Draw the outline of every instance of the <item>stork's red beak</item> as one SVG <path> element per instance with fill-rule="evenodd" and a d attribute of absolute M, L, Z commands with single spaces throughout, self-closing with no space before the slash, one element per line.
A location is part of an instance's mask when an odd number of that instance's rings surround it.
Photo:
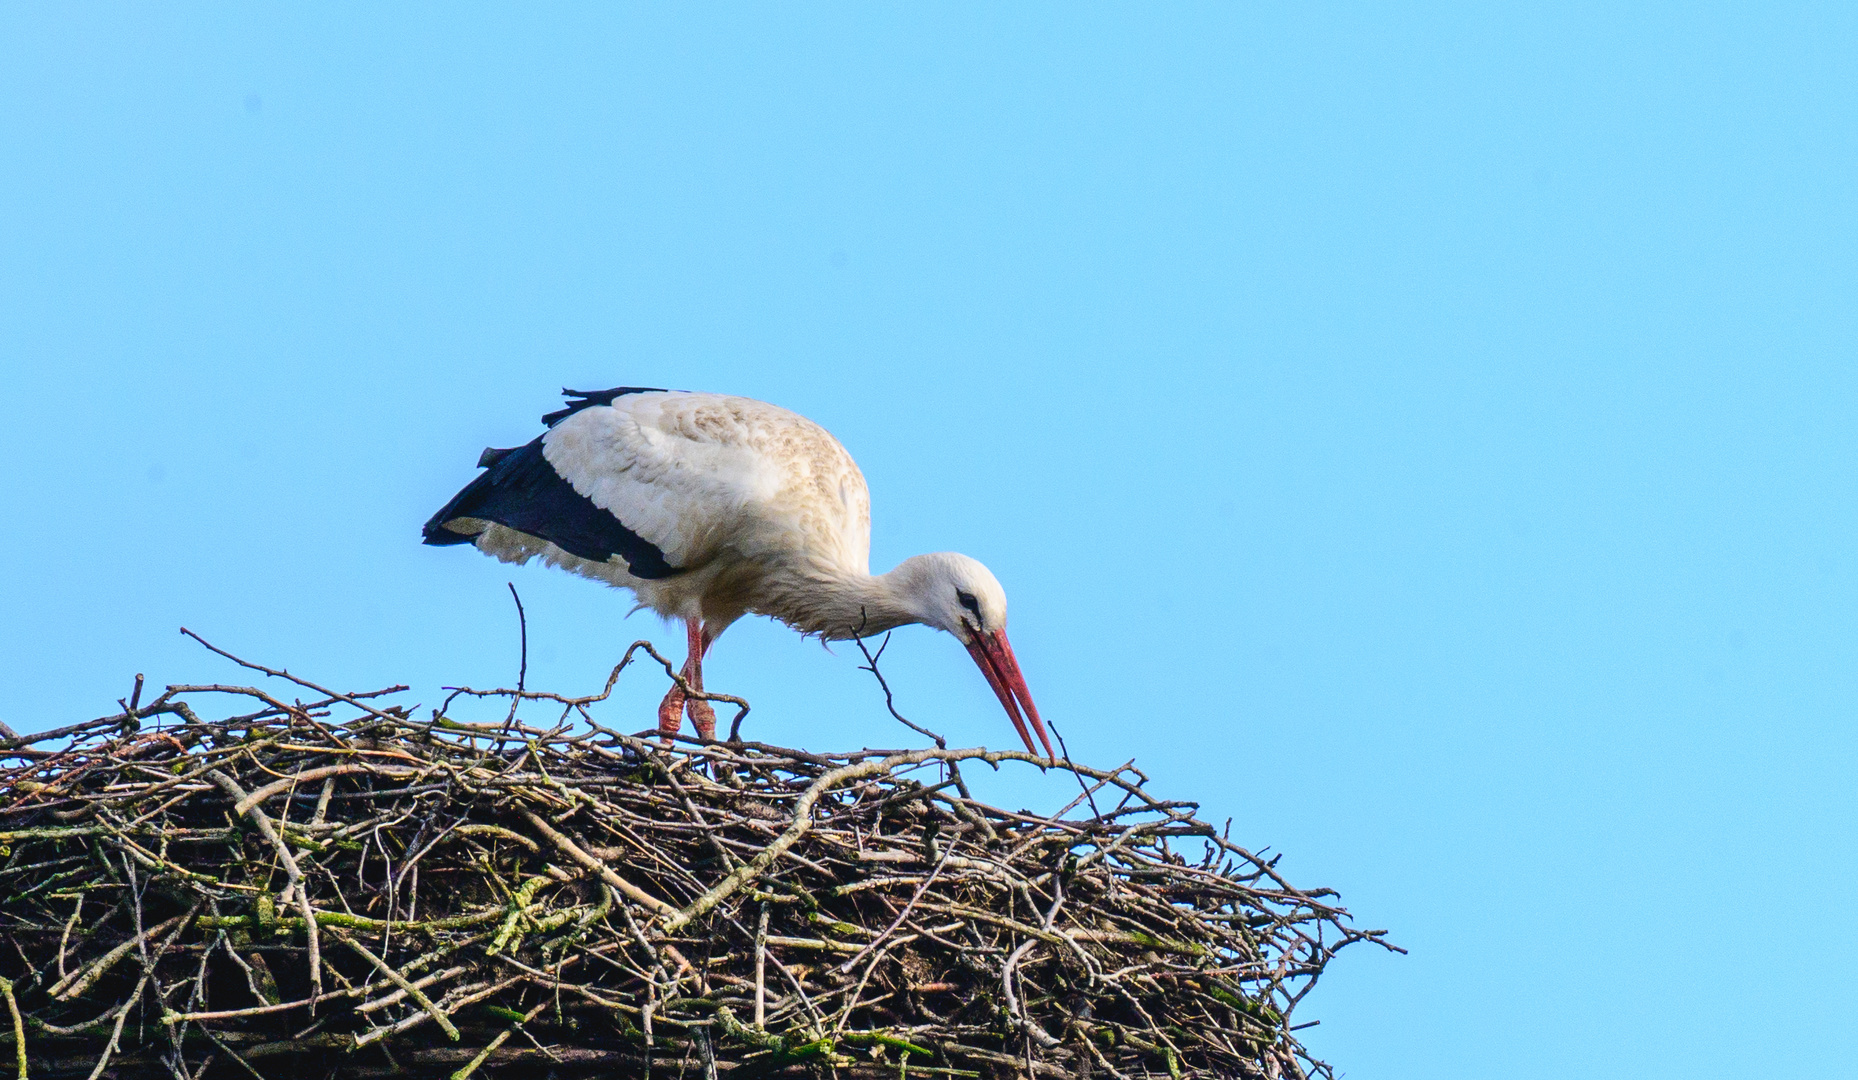
<path fill-rule="evenodd" d="M 1036 756 L 1038 752 L 1022 718 L 1020 708 L 1023 703 L 1025 714 L 1044 746 L 1047 758 L 1057 759 L 1004 630 L 997 630 L 989 634 L 977 634 L 966 646 L 993 689 L 1022 739 L 1028 752 Z"/>

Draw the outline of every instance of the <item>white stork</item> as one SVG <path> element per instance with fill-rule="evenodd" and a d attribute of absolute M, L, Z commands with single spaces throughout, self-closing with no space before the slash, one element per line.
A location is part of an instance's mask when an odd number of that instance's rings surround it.
<path fill-rule="evenodd" d="M 598 392 L 564 391 L 569 405 L 542 418 L 549 429 L 524 447 L 485 450 L 477 463 L 484 471 L 424 525 L 425 544 L 469 544 L 506 562 L 542 561 L 634 592 L 640 606 L 685 622 L 689 652 L 682 674 L 692 689 L 703 688 L 702 661 L 707 649 L 728 626 L 747 612 L 771 616 L 808 635 L 830 640 L 863 637 L 915 622 L 950 632 L 968 648 L 1031 753 L 1038 752 L 1020 714 L 1021 704 L 1048 756 L 1055 756 L 1005 632 L 1008 604 L 999 582 L 979 561 L 957 553 L 912 556 L 884 575 L 869 574 L 869 496 L 864 477 L 846 450 L 818 424 L 777 406 L 742 397 L 624 386 Z M 714 738 L 714 710 L 674 685 L 658 709 L 661 733 L 676 735 L 686 708 L 700 738 Z"/>

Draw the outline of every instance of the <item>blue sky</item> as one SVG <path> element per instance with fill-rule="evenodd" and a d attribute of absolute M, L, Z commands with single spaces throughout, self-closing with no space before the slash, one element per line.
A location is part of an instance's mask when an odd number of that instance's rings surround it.
<path fill-rule="evenodd" d="M 1041 706 L 1085 760 L 1136 760 L 1170 796 L 1195 798 L 1303 884 L 1337 886 L 1365 924 L 1389 927 L 1411 956 L 1347 953 L 1306 1005 L 1312 1045 L 1351 1077 L 1839 1075 L 1858 1051 L 1855 673 L 1854 344 L 1858 344 L 1858 16 L 1848 4 L 1582 5 L 980 5 L 393 7 L 10 5 L 0 12 L 0 440 L 11 525 L 0 537 L 0 720 L 31 730 L 103 713 L 140 670 L 157 682 L 230 680 L 237 672 L 178 636 L 183 624 L 240 653 L 346 687 L 508 683 L 517 663 L 509 580 L 529 607 L 532 686 L 593 687 L 628 640 L 678 638 L 592 583 L 417 544 L 419 524 L 469 478 L 479 448 L 527 441 L 563 386 L 663 385 L 761 396 L 819 419 L 859 458 L 873 489 L 877 569 L 921 550 L 962 550 L 990 564 L 1013 597 L 1013 638 Z M 735 627 L 713 653 L 709 683 L 754 701 L 753 736 L 826 748 L 904 741 L 856 661 L 761 622 Z M 1012 730 L 953 641 L 906 631 L 885 660 L 905 711 L 962 743 L 1013 744 Z M 644 727 L 662 685 L 641 677 L 611 708 Z M 1049 786 L 1003 776 L 1001 798 L 1063 801 Z"/>

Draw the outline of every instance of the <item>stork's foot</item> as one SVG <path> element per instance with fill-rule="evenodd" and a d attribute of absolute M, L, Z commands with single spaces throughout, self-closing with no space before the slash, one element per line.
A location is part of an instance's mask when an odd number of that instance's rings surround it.
<path fill-rule="evenodd" d="M 660 704 L 658 711 L 659 729 L 660 735 L 669 740 L 677 736 L 681 728 L 686 700 L 685 690 L 674 684 Z"/>
<path fill-rule="evenodd" d="M 690 718 L 699 738 L 706 740 L 714 740 L 716 721 L 715 712 L 708 701 L 692 697 L 687 700 L 686 707 Z"/>

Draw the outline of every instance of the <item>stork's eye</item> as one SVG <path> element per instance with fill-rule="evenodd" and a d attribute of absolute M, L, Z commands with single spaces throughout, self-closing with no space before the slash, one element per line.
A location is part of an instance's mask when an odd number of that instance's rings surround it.
<path fill-rule="evenodd" d="M 974 614 L 978 621 L 980 618 L 980 611 L 978 602 L 975 596 L 962 590 L 957 590 L 957 598 L 959 603 L 970 612 Z"/>

